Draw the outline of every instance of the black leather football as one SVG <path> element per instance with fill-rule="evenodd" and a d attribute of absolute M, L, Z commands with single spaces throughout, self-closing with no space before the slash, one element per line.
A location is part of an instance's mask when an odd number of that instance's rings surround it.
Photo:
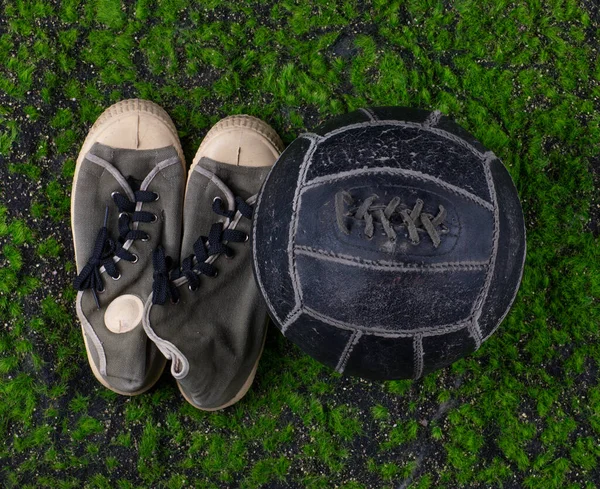
<path fill-rule="evenodd" d="M 327 122 L 312 133 L 300 135 L 282 154 L 262 187 L 255 209 L 253 233 L 253 258 L 256 278 L 273 320 L 283 334 L 310 355 L 339 372 L 374 379 L 416 378 L 445 366 L 478 349 L 506 316 L 518 290 L 524 265 L 526 243 L 523 214 L 515 187 L 502 162 L 457 124 L 439 113 L 399 107 L 361 109 Z"/>

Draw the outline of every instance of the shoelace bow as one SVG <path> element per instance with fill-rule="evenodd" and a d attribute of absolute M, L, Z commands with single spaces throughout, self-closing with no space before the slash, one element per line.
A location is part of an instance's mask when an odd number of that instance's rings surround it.
<path fill-rule="evenodd" d="M 223 254 L 229 258 L 234 256 L 233 250 L 224 242 L 244 242 L 249 238 L 245 232 L 233 229 L 225 229 L 222 222 L 212 224 L 208 236 L 200 236 L 193 245 L 193 253 L 184 259 L 181 264 L 181 268 L 174 266 L 172 259 L 164 254 L 164 248 L 158 247 L 153 254 L 154 273 L 153 292 L 153 303 L 161 305 L 165 303 L 168 297 L 174 303 L 179 302 L 180 294 L 178 288 L 173 284 L 173 280 L 185 276 L 188 282 L 188 288 L 194 292 L 200 286 L 200 275 L 205 275 L 211 277 L 216 277 L 218 272 L 215 266 L 207 261 L 211 256 Z M 216 214 L 226 217 L 232 221 L 237 211 L 245 218 L 252 219 L 253 207 L 239 197 L 235 197 L 235 205 L 233 210 L 222 209 L 222 199 L 217 197 L 213 202 L 212 209 Z"/>
<path fill-rule="evenodd" d="M 429 236 L 435 248 L 441 244 L 440 232 L 436 228 L 442 225 L 448 213 L 440 204 L 437 216 L 433 216 L 423 211 L 424 202 L 418 198 L 412 210 L 406 209 L 399 209 L 401 203 L 400 198 L 396 196 L 386 205 L 375 205 L 378 195 L 371 195 L 356 207 L 351 207 L 349 211 L 344 211 L 345 204 L 352 206 L 356 203 L 354 199 L 347 191 L 341 191 L 336 194 L 335 201 L 336 219 L 338 227 L 344 234 L 349 235 L 350 231 L 345 222 L 345 217 L 354 217 L 359 220 L 365 220 L 365 234 L 369 239 L 373 237 L 375 217 L 382 224 L 384 231 L 390 240 L 394 241 L 397 235 L 391 221 L 395 215 L 399 215 L 408 232 L 410 241 L 415 245 L 420 242 L 419 230 L 424 230 Z"/>
<path fill-rule="evenodd" d="M 158 194 L 150 191 L 134 191 L 134 202 L 118 192 L 113 192 L 111 196 L 119 211 L 118 227 L 119 231 L 119 237 L 117 241 L 113 240 L 109 235 L 107 227 L 109 207 L 106 207 L 104 223 L 97 236 L 91 257 L 74 281 L 75 290 L 82 290 L 91 289 L 98 309 L 100 307 L 97 293 L 104 292 L 104 284 L 102 280 L 100 270 L 103 265 L 109 276 L 115 280 L 120 279 L 120 273 L 113 260 L 115 256 L 127 261 L 136 263 L 138 256 L 123 247 L 128 240 L 149 240 L 149 234 L 143 231 L 131 229 L 130 225 L 135 222 L 153 222 L 157 220 L 156 214 L 145 211 L 136 211 L 136 206 L 138 202 L 146 203 L 158 200 Z"/>

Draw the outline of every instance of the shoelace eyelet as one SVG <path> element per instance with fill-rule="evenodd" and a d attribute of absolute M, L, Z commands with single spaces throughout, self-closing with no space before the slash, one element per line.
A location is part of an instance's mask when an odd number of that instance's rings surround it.
<path fill-rule="evenodd" d="M 121 278 L 121 274 L 119 273 L 116 277 L 112 277 L 111 275 L 111 278 L 115 281 L 119 280 Z"/>
<path fill-rule="evenodd" d="M 158 201 L 159 199 L 160 201 L 160 195 L 157 193 L 155 193 L 156 197 L 155 196 L 154 202 Z"/>
<path fill-rule="evenodd" d="M 147 236 L 143 238 L 140 238 L 140 241 L 144 242 L 148 242 L 150 240 L 150 236 L 149 235 L 145 235 Z"/>
<path fill-rule="evenodd" d="M 149 222 L 153 223 L 158 221 L 158 216 L 155 214 L 153 214 L 153 217 L 151 221 Z"/>
<path fill-rule="evenodd" d="M 209 236 L 200 236 L 194 245 L 194 253 L 185 259 L 178 271 L 186 275 L 190 272 L 212 278 L 218 277 L 219 273 L 214 266 L 210 266 L 214 260 L 208 259 L 224 253 L 228 259 L 233 259 L 236 254 L 233 250 L 229 253 L 223 235 L 224 222 L 212 224 L 219 225 L 218 229 L 212 227 Z M 164 286 L 172 287 L 174 278 L 170 271 L 171 265 L 166 265 L 165 260 L 169 258 L 164 256 L 164 250 L 158 247 L 153 254 L 153 260 L 155 271 L 154 277 L 153 290 L 160 292 L 160 295 L 153 296 L 153 303 L 162 305 L 169 295 L 171 304 L 177 304 L 179 300 L 173 301 L 173 288 L 168 288 L 165 295 Z M 251 220 L 252 206 L 236 197 L 235 204 L 231 210 L 224 210 L 213 205 L 213 211 L 228 218 L 229 222 L 233 222 L 233 215 L 238 211 L 242 216 Z M 250 238 L 248 233 L 232 234 L 232 241 L 247 243 Z M 217 196 L 212 199 L 213 204 L 224 200 Z M 188 289 L 193 292 L 199 289 L 188 283 Z M 194 254 L 198 261 L 198 265 L 193 265 Z M 211 248 L 216 247 L 218 251 L 211 253 Z M 207 266 L 198 266 L 202 262 Z M 148 239 L 139 238 L 144 242 Z M 213 270 L 212 274 L 205 273 Z M 238 205 L 243 209 L 236 209 Z M 202 247 L 198 251 L 197 247 Z"/>
<path fill-rule="evenodd" d="M 121 194 L 117 191 L 115 191 L 111 193 L 111 198 L 115 199 L 114 198 L 115 195 L 119 195 Z"/>
<path fill-rule="evenodd" d="M 100 289 L 101 290 L 96 290 L 96 293 L 99 294 L 103 294 L 106 290 L 105 286 L 104 288 Z"/>
<path fill-rule="evenodd" d="M 138 262 L 139 258 L 140 257 L 136 254 L 133 254 L 134 258 L 134 259 L 129 262 L 134 264 Z"/>
<path fill-rule="evenodd" d="M 119 218 L 124 217 L 122 216 L 126 216 L 128 215 L 127 212 L 123 212 L 119 213 Z"/>

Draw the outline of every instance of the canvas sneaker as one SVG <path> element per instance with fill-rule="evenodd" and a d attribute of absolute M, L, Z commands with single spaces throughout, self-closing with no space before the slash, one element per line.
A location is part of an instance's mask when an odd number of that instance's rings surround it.
<path fill-rule="evenodd" d="M 71 204 L 71 220 L 78 276 L 73 284 L 77 290 L 76 309 L 82 328 L 88 359 L 95 377 L 106 387 L 120 394 L 133 395 L 149 389 L 158 379 L 167 361 L 147 336 L 142 325 L 144 302 L 151 292 L 153 279 L 152 252 L 159 244 L 168 254 L 179 255 L 180 246 L 185 169 L 184 157 L 175 127 L 167 113 L 157 105 L 149 101 L 133 99 L 122 101 L 108 108 L 94 124 L 85 141 L 78 158 L 74 177 Z"/>
<path fill-rule="evenodd" d="M 251 267 L 251 247 L 249 241 L 252 213 L 257 194 L 270 169 L 283 149 L 283 142 L 270 126 L 254 117 L 237 115 L 223 119 L 209 131 L 198 151 L 189 172 L 184 203 L 184 226 L 179 268 L 171 268 L 165 250 L 156 250 L 154 257 L 155 279 L 153 293 L 145 305 L 144 327 L 148 335 L 172 363 L 171 371 L 184 397 L 196 408 L 210 411 L 226 408 L 241 399 L 252 384 L 263 348 L 267 325 L 266 307 L 259 295 Z"/>

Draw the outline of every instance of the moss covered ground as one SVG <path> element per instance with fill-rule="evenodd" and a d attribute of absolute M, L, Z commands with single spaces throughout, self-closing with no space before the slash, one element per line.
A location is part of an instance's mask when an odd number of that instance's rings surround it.
<path fill-rule="evenodd" d="M 231 1 L 141 0 L 123 3 L 115 0 L 0 0 L 0 487 L 13 488 L 345 488 L 463 488 L 589 489 L 600 487 L 600 312 L 599 181 L 600 175 L 600 7 L 592 0 L 335 0 Z M 498 331 L 477 353 L 419 381 L 370 382 L 338 376 L 303 354 L 272 327 L 254 387 L 243 401 L 222 413 L 197 412 L 183 400 L 167 372 L 151 392 L 129 399 L 104 389 L 89 371 L 74 305 L 74 260 L 69 218 L 70 189 L 76 155 L 92 122 L 109 104 L 128 97 L 143 97 L 161 104 L 174 119 L 189 158 L 210 126 L 226 114 L 247 113 L 263 118 L 276 128 L 286 143 L 330 116 L 365 106 L 398 105 L 437 109 L 451 116 L 503 159 L 517 186 L 526 216 L 528 255 L 522 286 L 512 311 Z"/>

